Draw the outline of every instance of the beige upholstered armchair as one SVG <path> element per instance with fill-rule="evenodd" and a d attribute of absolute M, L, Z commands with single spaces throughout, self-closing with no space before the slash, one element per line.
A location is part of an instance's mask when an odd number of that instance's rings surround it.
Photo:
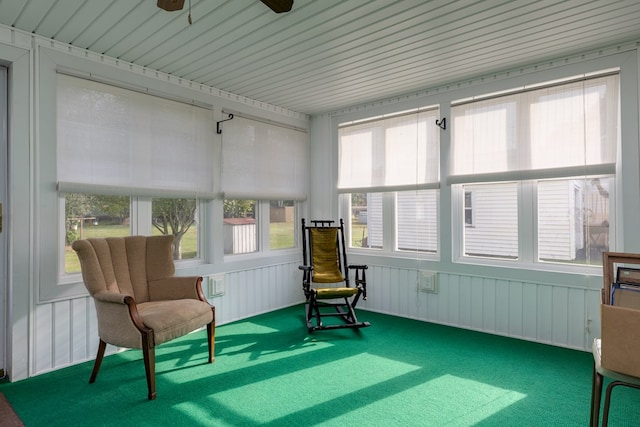
<path fill-rule="evenodd" d="M 208 340 L 208 363 L 214 362 L 215 324 L 215 309 L 208 303 L 201 290 L 201 277 L 176 277 L 172 252 L 173 236 L 129 236 L 121 238 L 107 238 L 80 240 L 72 244 L 79 258 L 84 282 L 95 303 L 98 321 L 99 345 L 94 367 L 89 382 L 93 383 L 97 377 L 107 344 L 120 347 L 141 349 L 144 357 L 149 399 L 155 399 L 155 346 L 184 335 L 206 325 Z"/>

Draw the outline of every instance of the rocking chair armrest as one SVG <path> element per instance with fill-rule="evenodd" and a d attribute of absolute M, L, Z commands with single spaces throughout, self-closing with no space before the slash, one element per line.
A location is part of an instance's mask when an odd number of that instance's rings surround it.
<path fill-rule="evenodd" d="M 303 270 L 303 288 L 308 289 L 310 285 L 311 281 L 311 273 L 314 267 L 305 265 L 301 265 L 297 268 L 299 268 L 299 270 Z"/>
<path fill-rule="evenodd" d="M 356 287 L 359 287 L 362 291 L 363 300 L 367 300 L 366 275 L 365 271 L 369 267 L 366 265 L 348 265 L 348 270 L 355 270 L 355 280 Z"/>
<path fill-rule="evenodd" d="M 206 301 L 201 287 L 202 277 L 198 276 L 173 276 L 171 277 L 149 281 L 149 296 L 151 301 L 157 301 L 183 299 L 196 299 Z"/>

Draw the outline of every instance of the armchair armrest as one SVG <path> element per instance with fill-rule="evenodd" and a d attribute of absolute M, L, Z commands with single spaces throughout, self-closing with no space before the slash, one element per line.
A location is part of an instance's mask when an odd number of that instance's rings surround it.
<path fill-rule="evenodd" d="M 131 296 L 109 291 L 100 291 L 92 294 L 98 314 L 98 325 L 99 335 L 103 341 L 107 342 L 113 345 L 130 348 L 142 348 L 143 345 L 140 332 L 151 333 L 152 331 L 145 326 L 138 312 L 136 301 Z"/>
<path fill-rule="evenodd" d="M 201 285 L 202 277 L 198 276 L 173 276 L 171 277 L 155 280 L 149 282 L 149 296 L 151 301 L 171 300 L 182 299 L 197 299 L 203 301 L 207 301 L 202 291 Z"/>
<path fill-rule="evenodd" d="M 126 301 L 127 297 L 133 299 L 133 298 L 127 295 L 116 292 L 102 291 L 98 291 L 91 296 L 96 300 L 96 303 L 100 302 L 109 303 L 123 304 L 124 305 L 128 304 Z"/>

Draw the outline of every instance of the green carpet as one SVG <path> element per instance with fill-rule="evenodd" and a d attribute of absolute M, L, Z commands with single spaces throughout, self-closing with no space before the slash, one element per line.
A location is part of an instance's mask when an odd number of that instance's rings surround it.
<path fill-rule="evenodd" d="M 301 307 L 297 306 L 217 327 L 216 362 L 212 365 L 206 364 L 205 331 L 198 332 L 160 346 L 157 350 L 157 400 L 148 402 L 141 352 L 133 350 L 106 357 L 96 383 L 87 384 L 93 361 L 14 383 L 0 384 L 0 388 L 26 426 L 109 425 L 270 426 L 587 426 L 589 417 L 592 359 L 590 353 L 576 351 L 368 312 L 360 312 L 359 317 L 371 322 L 372 326 L 358 331 L 348 329 L 307 333 Z M 618 387 L 614 393 L 610 426 L 640 426 L 640 391 Z"/>

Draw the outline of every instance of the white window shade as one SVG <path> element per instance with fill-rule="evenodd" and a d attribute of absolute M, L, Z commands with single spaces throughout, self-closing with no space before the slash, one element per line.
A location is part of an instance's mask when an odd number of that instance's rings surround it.
<path fill-rule="evenodd" d="M 305 200 L 307 196 L 308 150 L 308 138 L 307 133 L 293 129 L 236 116 L 233 119 L 225 122 L 222 137 L 222 190 L 226 199 Z"/>
<path fill-rule="evenodd" d="M 618 132 L 618 74 L 547 87 L 458 105 L 452 107 L 452 139 L 450 183 L 481 182 L 532 179 L 589 174 L 614 173 Z"/>
<path fill-rule="evenodd" d="M 57 114 L 58 186 L 60 191 L 126 195 L 210 198 L 214 196 L 213 181 L 213 113 L 208 109 L 84 79 L 58 74 L 57 86 Z"/>
<path fill-rule="evenodd" d="M 341 192 L 366 191 L 390 191 L 420 188 L 439 188 L 439 133 L 435 121 L 438 116 L 438 110 L 429 110 L 341 126 L 339 130 L 339 174 L 338 187 Z"/>

